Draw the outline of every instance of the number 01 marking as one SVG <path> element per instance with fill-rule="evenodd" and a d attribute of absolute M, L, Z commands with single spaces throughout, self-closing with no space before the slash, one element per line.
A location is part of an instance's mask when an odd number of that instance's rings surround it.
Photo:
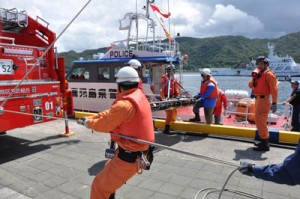
<path fill-rule="evenodd" d="M 53 102 L 51 101 L 49 102 L 45 102 L 45 110 L 48 110 L 46 111 L 51 110 L 53 109 Z"/>

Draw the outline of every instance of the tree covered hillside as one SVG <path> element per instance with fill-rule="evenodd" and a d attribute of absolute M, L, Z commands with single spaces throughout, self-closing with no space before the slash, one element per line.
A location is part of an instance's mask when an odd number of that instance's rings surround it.
<path fill-rule="evenodd" d="M 201 38 L 179 37 L 175 39 L 180 45 L 180 51 L 184 54 L 189 54 L 189 63 L 185 70 L 197 70 L 200 68 L 209 67 L 207 68 L 215 67 L 242 68 L 253 58 L 255 58 L 260 55 L 268 55 L 267 43 L 270 42 L 275 43 L 276 47 L 275 51 L 278 55 L 283 56 L 289 55 L 293 57 L 297 63 L 300 63 L 300 32 L 292 33 L 276 39 L 249 39 L 242 36 L 225 36 L 206 38 Z M 59 55 L 65 57 L 66 65 L 68 69 L 72 66 L 72 62 L 82 57 L 85 59 L 92 59 L 93 54 L 104 53 L 109 49 L 106 48 L 101 48 L 97 49 L 90 49 L 79 53 L 72 51 L 59 53 Z"/>

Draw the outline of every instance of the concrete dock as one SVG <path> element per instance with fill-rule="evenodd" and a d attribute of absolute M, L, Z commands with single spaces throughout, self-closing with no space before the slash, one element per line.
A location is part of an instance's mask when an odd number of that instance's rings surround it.
<path fill-rule="evenodd" d="M 84 127 L 76 124 L 76 120 L 69 120 L 70 131 L 76 134 L 68 138 L 57 135 L 64 132 L 64 121 L 59 120 L 10 131 L 0 137 L 0 146 L 1 150 L 0 161 L 0 199 L 88 199 L 92 181 L 94 177 L 103 167 L 106 161 L 104 154 L 105 150 L 108 146 L 109 134 L 92 132 Z M 187 155 L 161 148 L 156 148 L 154 160 L 150 171 L 144 171 L 141 175 L 137 174 L 122 187 L 116 194 L 116 199 L 193 199 L 198 191 L 207 188 L 221 188 L 235 167 Z M 271 163 L 280 163 L 288 155 L 293 153 L 295 146 L 283 148 L 272 146 L 270 152 L 257 152 L 252 150 L 254 140 L 225 139 L 218 137 L 176 133 L 172 135 L 166 135 L 156 130 L 156 142 L 160 144 L 175 148 L 238 165 L 241 159 L 250 159 L 258 165 L 263 165 Z M 281 185 L 242 175 L 237 171 L 230 178 L 225 188 L 244 192 L 268 199 L 300 199 L 300 186 L 293 186 Z M 229 192 L 223 192 L 221 199 L 250 198 Z M 211 193 L 205 199 L 218 198 L 219 193 Z M 201 192 L 197 198 L 200 199 L 207 192 Z"/>

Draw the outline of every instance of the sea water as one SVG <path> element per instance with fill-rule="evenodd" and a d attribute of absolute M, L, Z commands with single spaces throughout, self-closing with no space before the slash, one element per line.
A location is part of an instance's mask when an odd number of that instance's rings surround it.
<path fill-rule="evenodd" d="M 243 90 L 248 92 L 250 97 L 251 91 L 252 90 L 248 87 L 248 83 L 251 79 L 251 77 L 239 76 L 216 76 L 214 77 L 218 84 L 218 85 L 224 92 L 229 89 L 232 90 Z M 193 92 L 191 93 L 193 94 L 197 94 L 195 93 L 199 92 L 201 80 L 202 79 L 200 73 L 195 72 L 197 73 L 185 73 L 183 74 L 182 83 L 185 90 Z M 290 97 L 292 90 L 290 82 L 284 81 L 279 81 L 278 90 L 278 103 L 284 102 L 285 101 Z M 295 80 L 299 80 L 299 78 L 297 79 L 292 79 Z"/>

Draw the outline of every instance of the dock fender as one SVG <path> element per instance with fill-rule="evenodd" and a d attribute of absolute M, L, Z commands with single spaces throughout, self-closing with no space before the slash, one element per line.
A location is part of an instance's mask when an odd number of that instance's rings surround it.
<path fill-rule="evenodd" d="M 272 143 L 279 143 L 279 130 L 277 129 L 269 129 L 269 135 L 270 133 L 269 142 Z M 260 140 L 259 133 L 258 135 L 258 130 L 256 130 L 255 136 L 255 140 Z"/>

